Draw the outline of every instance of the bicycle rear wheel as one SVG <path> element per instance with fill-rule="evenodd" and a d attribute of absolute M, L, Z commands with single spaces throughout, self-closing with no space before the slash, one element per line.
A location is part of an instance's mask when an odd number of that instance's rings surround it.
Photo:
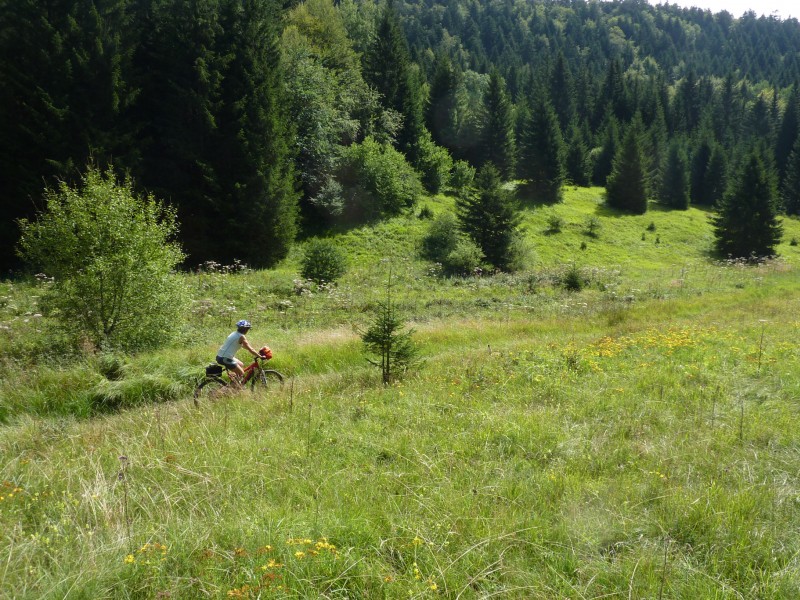
<path fill-rule="evenodd" d="M 251 381 L 251 388 L 254 393 L 258 389 L 266 389 L 271 386 L 278 385 L 282 386 L 284 381 L 284 376 L 278 371 L 271 369 L 263 369 L 254 375 Z"/>
<path fill-rule="evenodd" d="M 199 403 L 201 399 L 213 399 L 218 397 L 223 394 L 228 386 L 227 382 L 219 378 L 213 377 L 206 377 L 199 383 L 194 392 L 194 402 L 196 407 L 199 407 Z"/>

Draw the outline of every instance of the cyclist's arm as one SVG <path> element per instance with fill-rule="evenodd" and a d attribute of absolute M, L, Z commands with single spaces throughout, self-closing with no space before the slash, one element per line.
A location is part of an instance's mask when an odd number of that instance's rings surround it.
<path fill-rule="evenodd" d="M 247 350 L 256 357 L 260 356 L 258 352 L 252 347 L 244 335 L 240 338 L 240 344 Z"/>

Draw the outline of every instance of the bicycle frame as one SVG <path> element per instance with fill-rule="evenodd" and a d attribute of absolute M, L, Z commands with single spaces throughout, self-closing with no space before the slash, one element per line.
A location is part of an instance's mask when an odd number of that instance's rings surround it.
<path fill-rule="evenodd" d="M 259 357 L 254 359 L 250 365 L 243 367 L 244 371 L 244 376 L 241 381 L 242 386 L 246 385 L 252 378 L 256 372 L 256 368 L 261 366 L 258 361 L 265 360 Z M 227 375 L 229 380 L 234 381 L 231 379 L 230 372 L 232 370 L 226 367 L 225 372 Z"/>
<path fill-rule="evenodd" d="M 240 381 L 236 381 L 231 377 L 230 370 L 226 369 L 224 373 L 210 375 L 208 374 L 200 380 L 194 392 L 194 402 L 196 407 L 199 407 L 199 398 L 204 390 L 212 392 L 218 389 L 214 386 L 221 386 L 225 388 L 232 384 L 234 389 L 242 389 L 249 383 L 254 392 L 258 385 L 268 386 L 268 381 L 274 381 L 282 385 L 284 380 L 284 375 L 273 369 L 265 369 L 263 362 L 270 359 L 266 357 L 257 357 L 250 365 L 243 367 L 244 375 Z"/>

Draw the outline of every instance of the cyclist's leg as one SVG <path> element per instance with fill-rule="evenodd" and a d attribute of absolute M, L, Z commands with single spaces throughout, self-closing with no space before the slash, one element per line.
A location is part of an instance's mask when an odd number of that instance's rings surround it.
<path fill-rule="evenodd" d="M 222 357 L 218 357 L 217 362 L 223 365 L 226 369 L 230 379 L 233 385 L 239 388 L 243 386 L 244 371 L 243 367 L 243 363 L 234 357 L 232 358 Z"/>

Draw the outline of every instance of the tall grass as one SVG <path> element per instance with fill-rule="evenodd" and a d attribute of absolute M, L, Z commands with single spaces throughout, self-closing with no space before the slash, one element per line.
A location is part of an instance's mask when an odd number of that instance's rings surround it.
<path fill-rule="evenodd" d="M 48 325 L 27 298 L 35 288 L 6 283 L 1 335 L 0 432 L 0 598 L 433 598 L 796 598 L 800 592 L 800 532 L 798 528 L 798 339 L 800 300 L 795 256 L 757 267 L 706 262 L 701 245 L 673 254 L 669 249 L 671 213 L 647 214 L 630 232 L 655 222 L 666 259 L 658 264 L 614 261 L 620 241 L 604 240 L 617 226 L 593 202 L 593 190 L 579 190 L 551 210 L 564 211 L 565 228 L 553 237 L 582 242 L 583 214 L 597 214 L 603 228 L 587 249 L 599 260 L 577 263 L 589 284 L 579 294 L 565 290 L 558 279 L 573 258 L 539 244 L 540 265 L 525 273 L 478 279 L 434 280 L 412 256 L 392 259 L 404 285 L 397 301 L 414 324 L 424 362 L 399 383 L 385 388 L 364 357 L 354 327 L 369 319 L 386 272 L 378 251 L 394 236 L 411 253 L 416 223 L 383 224 L 381 243 L 371 243 L 367 229 L 346 233 L 350 251 L 365 260 L 331 290 L 310 290 L 296 283 L 292 258 L 278 271 L 228 275 L 205 273 L 188 276 L 197 293 L 181 346 L 141 356 L 48 355 Z M 227 395 L 195 409 L 189 395 L 193 382 L 240 314 L 255 322 L 250 337 L 276 351 L 272 364 L 292 377 L 283 388 Z M 531 209 L 530 225 L 547 218 Z"/>

